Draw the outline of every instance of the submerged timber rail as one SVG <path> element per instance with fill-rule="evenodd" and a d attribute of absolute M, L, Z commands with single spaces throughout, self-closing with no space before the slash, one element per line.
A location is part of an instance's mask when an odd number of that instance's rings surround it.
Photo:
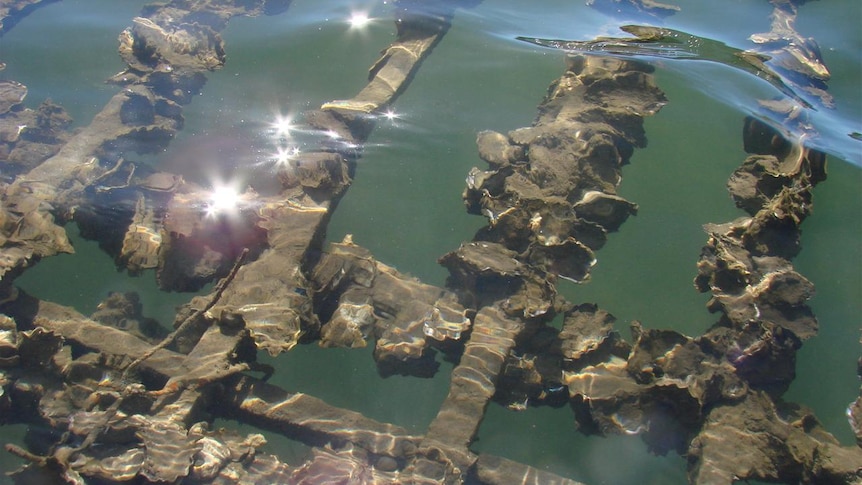
<path fill-rule="evenodd" d="M 481 132 L 476 142 L 487 168 L 469 172 L 464 198 L 468 211 L 489 219 L 473 240 L 439 259 L 451 274 L 445 289 L 431 286 L 397 272 L 348 239 L 321 249 L 327 220 L 357 171 L 355 163 L 377 118 L 406 88 L 422 62 L 449 29 L 453 14 L 478 2 L 395 2 L 397 37 L 370 70 L 368 86 L 350 100 L 333 101 L 303 116 L 312 129 L 334 134 L 339 143 L 293 156 L 278 169 L 283 191 L 275 195 L 241 194 L 237 218 L 210 217 L 206 189 L 130 161 L 131 154 L 161 148 L 182 125 L 181 108 L 205 85 L 205 75 L 226 60 L 219 32 L 234 15 L 280 14 L 291 2 L 172 2 L 146 9 L 121 36 L 120 52 L 130 67 L 112 80 L 123 88 L 83 131 L 65 134 L 63 109 L 45 104 L 37 111 L 18 109 L 27 88 L 6 83 L 0 117 L 41 128 L 3 134 L 14 150 L 19 138 L 35 137 L 54 149 L 53 155 L 24 164 L 14 182 L 3 186 L 2 319 L 0 410 L 20 420 L 47 424 L 57 435 L 48 449 L 6 448 L 31 462 L 13 475 L 19 483 L 48 478 L 64 483 L 104 482 L 261 483 L 319 483 L 323 480 L 353 480 L 359 483 L 577 483 L 541 470 L 469 449 L 491 400 L 518 410 L 528 405 L 568 405 L 583 432 L 639 434 L 655 452 L 675 451 L 689 458 L 691 483 L 730 483 L 739 479 L 846 483 L 859 477 L 860 449 L 840 446 L 809 413 L 779 401 L 793 377 L 793 354 L 816 330 L 816 321 L 805 303 L 813 288 L 789 263 L 798 250 L 798 226 L 811 208 L 811 188 L 825 177 L 824 155 L 751 118 L 746 123 L 744 143 L 750 156 L 728 182 L 735 202 L 752 216 L 707 228 L 709 239 L 698 264 L 697 289 L 713 293 L 710 310 L 721 314 L 719 322 L 698 338 L 633 325 L 633 344 L 613 330 L 614 317 L 594 305 L 569 303 L 555 292 L 559 278 L 586 282 L 601 246 L 638 207 L 615 194 L 623 166 L 646 141 L 642 118 L 656 114 L 666 101 L 646 63 L 598 55 L 567 55 L 564 74 L 552 84 L 533 125 L 506 133 Z M 404 429 L 265 382 L 272 370 L 255 362 L 259 350 L 276 356 L 302 342 L 318 340 L 323 347 L 362 347 L 372 338 L 380 374 L 434 375 L 433 348 L 457 358 L 448 396 L 424 436 L 411 435 Z M 162 288 L 185 291 L 222 277 L 212 294 L 194 299 L 177 314 L 175 333 L 161 341 L 139 329 L 134 333 L 111 326 L 118 321 L 144 321 L 134 298 L 115 295 L 92 317 L 18 291 L 13 279 L 37 260 L 72 248 L 55 218 L 76 222 L 114 251 L 118 264 L 134 272 L 155 268 Z M 311 457 L 297 468 L 257 451 L 266 438 L 208 429 L 215 417 L 235 418 L 312 446 Z M 794 3 L 776 1 L 772 35 L 759 36 L 779 53 Z M 122 208 L 106 223 L 96 208 L 112 204 Z M 674 11 L 664 4 L 632 1 L 640 10 Z M 547 325 L 558 314 L 565 320 L 561 331 Z M 809 50 L 807 67 L 819 67 Z"/>

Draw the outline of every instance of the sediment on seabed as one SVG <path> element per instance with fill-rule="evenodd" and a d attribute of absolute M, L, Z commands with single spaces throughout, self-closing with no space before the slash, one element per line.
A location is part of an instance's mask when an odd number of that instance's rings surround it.
<path fill-rule="evenodd" d="M 147 7 L 120 36 L 120 54 L 129 67 L 110 80 L 121 88 L 86 128 L 70 134 L 64 109 L 46 102 L 35 111 L 22 106 L 27 87 L 13 81 L 0 81 L 0 141 L 14 179 L 2 184 L 0 287 L 0 407 L 4 421 L 38 423 L 52 430 L 51 443 L 41 448 L 5 447 L 30 462 L 12 475 L 18 483 L 50 482 L 315 483 L 350 479 L 357 483 L 577 483 L 569 479 L 469 448 L 491 400 L 516 410 L 535 405 L 569 407 L 582 433 L 639 435 L 655 453 L 677 452 L 687 458 L 691 483 L 710 484 L 752 479 L 799 483 L 847 483 L 860 478 L 861 449 L 840 446 L 809 411 L 780 399 L 794 377 L 795 351 L 817 332 L 817 321 L 806 303 L 814 286 L 791 266 L 799 247 L 799 227 L 812 208 L 812 187 L 826 178 L 825 155 L 753 117 L 745 121 L 743 141 L 749 156 L 727 182 L 735 203 L 750 215 L 724 224 L 706 224 L 707 240 L 697 265 L 696 289 L 713 294 L 708 308 L 720 317 L 699 337 L 632 324 L 632 343 L 614 330 L 614 316 L 593 304 L 567 302 L 556 292 L 559 279 L 587 282 L 601 246 L 639 207 L 617 195 L 624 164 L 647 142 L 642 122 L 668 103 L 645 62 L 608 55 L 609 38 L 594 43 L 536 42 L 567 50 L 564 73 L 552 83 L 532 125 L 503 133 L 484 131 L 477 136 L 478 154 L 489 166 L 470 170 L 463 198 L 468 211 L 489 219 L 472 239 L 438 260 L 451 273 L 445 288 L 425 284 L 379 261 L 349 238 L 322 248 L 327 221 L 352 180 L 363 145 L 379 117 L 409 85 L 458 12 L 479 2 L 395 2 L 396 38 L 369 71 L 369 84 L 352 99 L 333 101 L 303 115 L 305 124 L 334 142 L 284 157 L 278 170 L 281 193 L 242 193 L 232 214 L 214 213 L 208 189 L 134 162 L 131 156 L 162 149 L 183 125 L 182 109 L 205 85 L 206 75 L 226 62 L 220 32 L 233 16 L 277 15 L 289 10 L 290 1 L 176 2 Z M 437 372 L 435 351 L 455 359 L 449 393 L 423 436 L 267 383 L 274 370 L 257 362 L 259 350 L 274 356 L 315 340 L 323 347 L 373 347 L 379 373 L 430 376 Z M 90 317 L 16 289 L 14 279 L 43 258 L 72 250 L 62 224 L 75 223 L 133 273 L 154 269 L 162 289 L 188 291 L 217 280 L 211 294 L 194 298 L 179 311 L 169 335 L 144 316 L 136 295 L 112 294 Z M 794 32 L 795 4 L 776 0 L 772 31 L 754 38 L 778 64 L 769 68 L 754 54 L 743 60 L 774 75 L 790 91 L 799 86 L 783 80 L 782 70 L 805 75 L 807 90 L 827 106 L 826 71 L 815 45 Z M 258 451 L 266 437 L 209 429 L 214 418 L 233 418 L 311 445 L 311 457 L 297 468 Z M 40 2 L 0 2 L 5 27 Z M 683 33 L 637 29 L 639 37 L 624 42 L 671 42 Z M 675 7 L 631 0 L 639 12 L 670 16 Z M 763 103 L 799 122 L 800 105 Z M 860 403 L 849 412 L 861 444 Z M 548 325 L 559 315 L 562 329 Z"/>

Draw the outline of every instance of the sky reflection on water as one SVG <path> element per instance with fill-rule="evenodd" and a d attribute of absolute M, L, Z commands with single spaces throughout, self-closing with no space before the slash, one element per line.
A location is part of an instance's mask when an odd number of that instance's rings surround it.
<path fill-rule="evenodd" d="M 539 8 L 523 9 L 523 1 L 484 2 L 474 9 L 458 11 L 453 30 L 427 62 L 408 91 L 379 122 L 359 164 L 357 178 L 330 225 L 330 240 L 351 232 L 381 260 L 432 283 L 442 284 L 446 275 L 435 259 L 469 237 L 485 221 L 465 214 L 459 196 L 469 166 L 480 165 L 473 142 L 476 130 L 507 130 L 528 124 L 547 85 L 562 72 L 562 54 L 516 42 L 515 36 L 590 39 L 598 35 L 619 35 L 618 26 L 640 18 L 613 19 L 578 2 L 547 1 Z M 687 87 L 724 106 L 724 111 L 704 109 L 694 128 L 689 121 L 661 118 L 675 112 L 673 103 L 699 102 L 697 98 L 678 98 L 646 126 L 650 144 L 624 172 L 622 186 L 642 207 L 642 215 L 627 224 L 600 254 L 593 288 L 575 287 L 572 294 L 612 302 L 608 310 L 625 318 L 643 318 L 652 326 L 689 325 L 688 332 L 699 331 L 713 319 L 702 307 L 703 297 L 690 288 L 696 254 L 705 238 L 698 224 L 723 221 L 737 214 L 723 190 L 724 179 L 743 158 L 739 136 L 743 115 L 756 113 L 756 99 L 779 94 L 765 82 L 721 66 L 677 61 L 658 61 L 659 77 Z M 225 150 L 229 157 L 234 143 L 254 146 L 238 164 L 258 167 L 257 176 L 265 176 L 270 164 L 289 163 L 292 156 L 308 144 L 333 142 L 303 135 L 300 120 L 273 112 L 297 113 L 326 101 L 348 97 L 364 84 L 364 71 L 392 35 L 391 6 L 381 2 L 298 2 L 281 17 L 236 20 L 225 33 L 229 60 L 223 70 L 213 73 L 201 96 L 186 109 L 187 129 L 155 163 L 188 156 L 181 148 L 201 144 L 204 136 L 226 139 L 226 132 L 237 137 Z M 53 5 L 25 20 L 3 39 L 2 57 L 10 67 L 3 75 L 28 84 L 32 104 L 48 96 L 75 114 L 77 125 L 85 124 L 115 90 L 99 83 L 121 67 L 116 57 L 116 35 L 140 7 L 134 3 L 64 0 L 63 11 L 95 11 L 116 3 L 116 10 L 99 15 L 53 16 Z M 847 222 L 840 218 L 858 216 L 857 167 L 842 167 L 837 184 L 828 179 L 815 193 L 816 211 L 800 265 L 817 284 L 842 271 L 842 285 L 827 281 L 822 288 L 838 286 L 841 296 L 818 296 L 823 326 L 848 326 L 834 342 L 848 357 L 831 363 L 837 376 L 829 392 L 829 402 L 818 403 L 818 412 L 832 431 L 848 436 L 835 412 L 854 393 L 853 343 L 845 334 L 858 335 L 858 325 L 845 319 L 860 305 L 852 300 L 859 285 L 859 275 L 848 274 L 847 267 L 859 269 L 858 224 L 846 226 L 833 245 L 815 238 Z M 816 145 L 850 163 L 862 166 L 861 143 L 846 136 L 860 128 L 860 34 L 838 35 L 855 16 L 834 14 L 805 32 L 806 20 L 843 7 L 818 1 L 801 9 L 798 30 L 820 41 L 833 75 L 829 90 L 836 96 L 837 110 L 818 109 L 810 114 L 820 135 Z M 504 410 L 495 408 L 482 432 L 480 446 L 511 453 L 519 460 L 543 460 L 556 449 L 579 450 L 589 439 L 564 437 L 552 420 L 545 409 L 511 418 Z M 769 5 L 764 1 L 686 2 L 678 15 L 655 22 L 749 49 L 748 35 L 768 30 Z M 104 33 L 84 40 L 74 61 L 83 67 L 57 82 L 58 63 L 23 65 L 14 59 L 36 58 L 57 46 L 35 42 L 61 26 L 72 40 L 94 29 Z M 411 396 L 389 401 L 363 397 L 356 389 L 354 409 L 409 420 L 406 404 L 417 405 Z M 680 308 L 654 308 L 654 297 L 644 296 L 627 308 L 620 286 L 674 294 L 688 290 Z M 336 363 L 328 380 L 309 384 L 315 391 L 343 396 Z M 529 433 L 534 417 L 545 434 L 519 444 L 505 428 L 518 423 L 517 431 Z M 669 175 L 703 179 L 676 194 L 661 185 Z M 806 250 L 846 254 L 849 261 L 806 263 Z M 47 260 L 21 280 L 37 292 L 51 263 Z M 64 295 L 62 286 L 40 294 L 61 303 L 80 304 L 76 295 Z M 416 384 L 416 388 L 439 397 L 447 382 Z M 95 46 L 113 54 L 105 59 L 91 60 L 84 50 Z M 71 269 L 58 278 L 82 278 L 90 264 L 82 261 L 78 273 Z M 419 413 L 427 420 L 438 402 L 419 403 Z M 359 11 L 372 20 L 362 27 L 349 20 Z M 839 195 L 820 209 L 820 193 L 833 191 Z M 680 142 L 670 138 L 684 129 L 694 133 Z M 597 469 L 587 476 L 597 480 L 610 476 Z M 653 268 L 674 282 L 655 281 Z M 839 306 L 843 313 L 829 317 L 829 306 Z M 668 322 L 669 315 L 692 320 L 682 323 Z M 655 177 L 637 180 L 646 171 L 661 172 Z M 233 200 L 243 189 L 235 188 L 224 198 Z M 677 467 L 661 476 L 681 477 Z M 709 133 L 711 116 L 720 128 Z M 697 183 L 714 188 L 707 196 Z M 550 468 L 567 469 L 559 461 Z M 675 154 L 686 159 L 666 161 Z M 845 2 L 856 13 L 857 4 Z M 696 117 L 696 107 L 685 111 Z"/>

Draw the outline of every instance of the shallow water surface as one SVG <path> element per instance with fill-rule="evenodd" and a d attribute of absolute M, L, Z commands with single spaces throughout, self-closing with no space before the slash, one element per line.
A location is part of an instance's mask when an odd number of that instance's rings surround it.
<path fill-rule="evenodd" d="M 587 41 L 599 35 L 621 37 L 620 26 L 633 23 L 664 26 L 722 42 L 739 49 L 751 49 L 750 34 L 768 31 L 771 5 L 765 0 L 680 2 L 681 12 L 663 19 L 626 14 L 610 16 L 579 1 L 484 0 L 474 7 L 456 10 L 451 28 L 392 107 L 396 118 L 378 122 L 358 161 L 353 182 L 331 217 L 325 238 L 336 243 L 349 234 L 381 261 L 432 285 L 444 286 L 448 272 L 436 260 L 472 237 L 488 221 L 466 213 L 460 196 L 470 167 L 487 167 L 477 156 L 476 133 L 482 130 L 508 131 L 531 124 L 550 83 L 565 71 L 564 52 L 517 41 L 516 36 Z M 618 194 L 639 205 L 638 214 L 610 236 L 587 283 L 560 283 L 560 291 L 572 302 L 594 302 L 617 317 L 617 329 L 628 340 L 628 323 L 636 319 L 651 328 L 667 328 L 698 336 L 718 319 L 704 308 L 709 296 L 697 293 L 692 284 L 700 251 L 707 239 L 701 225 L 730 221 L 744 215 L 727 195 L 726 180 L 745 158 L 741 136 L 744 116 L 759 113 L 757 99 L 782 96 L 762 79 L 717 63 L 644 58 L 656 67 L 656 80 L 670 102 L 644 124 L 649 146 L 636 151 L 624 172 Z M 223 33 L 228 57 L 223 69 L 210 73 L 200 95 L 184 108 L 185 126 L 164 152 L 137 158 L 205 185 L 235 178 L 263 193 L 271 189 L 274 146 L 266 135 L 277 116 L 295 116 L 330 100 L 350 98 L 366 85 L 368 69 L 394 37 L 391 2 L 297 0 L 281 15 L 233 19 Z M 818 41 L 833 78 L 828 83 L 836 108 L 811 111 L 816 147 L 828 153 L 829 178 L 814 190 L 814 213 L 803 223 L 802 250 L 793 265 L 818 288 L 810 304 L 820 323 L 820 335 L 806 342 L 797 357 L 798 376 L 785 398 L 811 407 L 824 426 L 846 446 L 854 442 L 844 411 L 860 390 L 856 374 L 862 302 L 862 142 L 848 135 L 862 130 L 862 31 L 858 27 L 862 6 L 857 0 L 809 3 L 800 8 L 796 30 Z M 0 60 L 8 65 L 0 75 L 28 85 L 28 108 L 48 97 L 71 113 L 76 126 L 86 126 L 117 89 L 102 82 L 124 67 L 116 53 L 116 36 L 140 10 L 144 1 L 65 0 L 36 9 L 0 38 Z M 577 432 L 571 410 L 543 407 L 514 412 L 492 402 L 473 447 L 592 484 L 686 483 L 684 458 L 652 456 L 637 436 L 586 437 Z M 324 350 L 307 343 L 269 362 L 277 368 L 272 382 L 422 435 L 448 392 L 452 362 L 443 362 L 435 378 L 379 377 L 370 349 Z M 30 294 L 90 313 L 109 291 L 138 291 L 146 313 L 170 327 L 175 308 L 193 295 L 158 291 L 151 271 L 135 277 L 117 271 L 110 257 L 68 225 L 77 254 L 46 258 L 15 282 Z M 361 30 L 348 25 L 351 12 L 366 11 L 373 20 Z M 3 440 L 19 440 L 17 429 L 2 427 Z M 0 467 L 7 471 L 21 462 L 3 455 Z M 279 455 L 279 438 L 266 449 Z"/>

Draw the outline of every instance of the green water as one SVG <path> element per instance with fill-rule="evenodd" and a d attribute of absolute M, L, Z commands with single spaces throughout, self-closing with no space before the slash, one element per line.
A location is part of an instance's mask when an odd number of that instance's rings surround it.
<path fill-rule="evenodd" d="M 451 29 L 394 106 L 398 120 L 378 123 L 358 164 L 355 180 L 332 218 L 327 237 L 335 242 L 348 234 L 382 261 L 432 284 L 443 285 L 446 273 L 435 260 L 471 237 L 487 221 L 465 213 L 460 197 L 469 168 L 483 165 L 476 152 L 475 135 L 482 129 L 505 131 L 529 125 L 549 83 L 563 74 L 563 54 L 511 41 L 515 35 L 575 38 L 614 34 L 620 22 L 586 8 L 582 2 L 545 1 L 529 3 L 487 0 L 473 10 L 457 12 Z M 706 239 L 700 225 L 742 217 L 723 188 L 727 177 L 744 159 L 741 136 L 747 92 L 769 92 L 769 88 L 721 66 L 659 62 L 655 78 L 671 102 L 657 115 L 645 121 L 649 147 L 637 151 L 624 172 L 619 194 L 640 205 L 638 216 L 628 220 L 599 253 L 590 283 L 560 287 L 565 296 L 573 302 L 595 302 L 618 317 L 620 331 L 628 338 L 627 322 L 638 319 L 646 326 L 699 334 L 715 321 L 692 284 L 698 254 Z M 233 20 L 225 32 L 227 65 L 211 75 L 200 96 L 184 109 L 186 128 L 164 154 L 147 161 L 167 164 L 205 140 L 230 138 L 253 147 L 241 153 L 253 164 L 270 149 L 258 136 L 278 114 L 298 113 L 330 100 L 350 98 L 365 85 L 367 69 L 395 35 L 391 21 L 381 18 L 363 32 L 350 31 L 344 21 L 350 12 L 350 2 L 301 0 L 280 16 Z M 862 153 L 857 147 L 855 160 L 829 156 L 829 179 L 815 189 L 813 214 L 803 225 L 803 251 L 795 262 L 798 271 L 815 283 L 818 292 L 811 305 L 821 324 L 820 335 L 806 343 L 798 357 L 798 377 L 785 398 L 811 406 L 829 431 L 847 445 L 853 441 L 843 410 L 860 392 L 856 376 L 862 299 Z M 27 84 L 31 108 L 47 96 L 65 107 L 81 127 L 98 111 L 116 90 L 101 82 L 123 67 L 116 53 L 116 37 L 145 2 L 98 0 L 65 0 L 36 11 L 0 39 L 0 59 L 9 66 L 0 75 Z M 491 452 L 593 484 L 685 483 L 683 458 L 650 456 L 638 437 L 585 438 L 575 430 L 571 410 L 543 408 L 514 413 L 492 403 L 473 449 Z M 443 362 L 436 378 L 378 377 L 370 350 L 324 350 L 304 345 L 272 362 L 279 368 L 272 382 L 422 434 L 448 391 L 450 363 Z M 151 272 L 134 279 L 118 271 L 95 243 L 73 238 L 77 253 L 44 260 L 17 281 L 27 292 L 90 313 L 108 291 L 139 291 L 146 314 L 169 324 L 175 307 L 191 295 L 158 292 Z M 819 41 L 833 77 L 829 84 L 838 106 L 831 115 L 855 122 L 844 129 L 861 131 L 862 4 L 855 0 L 810 3 L 801 8 L 796 30 Z M 768 2 L 735 0 L 730 2 L 683 2 L 682 12 L 667 20 L 673 26 L 744 47 L 748 34 L 769 30 Z M 303 450 L 275 437 L 267 450 L 298 464 Z M 20 428 L 0 427 L 1 440 L 20 441 Z M 0 455 L 0 468 L 10 469 L 19 462 Z M 386 16 L 389 10 L 378 1 L 371 15 Z"/>
<path fill-rule="evenodd" d="M 146 1 L 64 0 L 35 11 L 16 25 L 0 39 L 0 57 L 7 67 L 0 74 L 3 78 L 16 80 L 28 86 L 28 107 L 34 107 L 46 99 L 52 99 L 63 106 L 72 117 L 75 126 L 86 126 L 116 91 L 116 87 L 105 84 L 106 79 L 126 67 L 117 53 L 117 39 L 121 31 L 131 24 L 131 18 L 138 15 Z"/>

